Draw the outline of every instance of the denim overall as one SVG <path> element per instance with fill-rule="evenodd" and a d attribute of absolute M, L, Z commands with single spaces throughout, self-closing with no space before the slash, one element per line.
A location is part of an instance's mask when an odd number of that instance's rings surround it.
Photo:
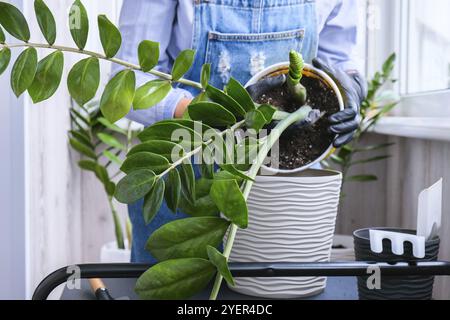
<path fill-rule="evenodd" d="M 192 48 L 196 50 L 196 56 L 194 64 L 186 78 L 198 81 L 200 77 L 200 71 L 203 63 L 211 63 L 211 84 L 222 89 L 232 77 L 244 84 L 254 75 L 267 67 L 277 63 L 287 61 L 289 51 L 293 49 L 302 52 L 305 61 L 309 62 L 317 55 L 318 45 L 318 37 L 315 0 L 193 0 L 195 5 L 194 28 L 192 43 Z M 143 200 L 129 206 L 129 212 L 133 227 L 132 262 L 155 263 L 156 261 L 145 249 L 145 245 L 150 235 L 161 226 L 171 221 L 187 216 L 179 211 L 175 216 L 164 204 L 150 225 L 146 226 L 142 214 Z M 182 87 L 196 94 L 195 90 L 189 87 Z"/>

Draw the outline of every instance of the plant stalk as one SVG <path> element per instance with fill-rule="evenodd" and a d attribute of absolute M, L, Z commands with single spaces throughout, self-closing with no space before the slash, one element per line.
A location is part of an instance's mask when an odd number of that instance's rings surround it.
<path fill-rule="evenodd" d="M 243 196 L 247 202 L 256 177 L 269 152 L 285 130 L 293 124 L 303 120 L 308 116 L 311 111 L 311 107 L 305 106 L 281 120 L 277 126 L 272 131 L 263 145 L 257 156 L 256 163 L 251 168 L 248 175 L 252 180 L 246 181 L 243 192 Z M 228 235 L 223 254 L 228 259 L 230 256 L 235 239 L 238 229 L 238 225 L 232 224 Z M 216 300 L 223 280 L 222 274 L 218 273 L 210 296 L 210 300 Z"/>
<path fill-rule="evenodd" d="M 123 234 L 119 217 L 114 205 L 112 196 L 108 196 L 108 200 L 110 207 L 111 212 L 113 216 L 116 240 L 118 249 L 120 249 L 124 250 L 125 246 Z"/>
<path fill-rule="evenodd" d="M 102 54 L 95 52 L 87 50 L 81 50 L 77 48 L 57 45 L 42 44 L 34 43 L 12 44 L 8 44 L 0 44 L 0 48 L 15 48 L 28 47 L 57 50 L 65 52 L 76 53 L 85 55 L 112 62 L 134 70 L 144 72 L 140 66 L 135 64 L 130 63 L 120 59 L 114 58 L 109 58 Z M 156 76 L 161 79 L 176 82 L 190 86 L 199 89 L 203 89 L 200 83 L 182 78 L 176 81 L 173 81 L 172 76 L 169 74 L 155 70 L 151 70 L 146 73 Z"/>

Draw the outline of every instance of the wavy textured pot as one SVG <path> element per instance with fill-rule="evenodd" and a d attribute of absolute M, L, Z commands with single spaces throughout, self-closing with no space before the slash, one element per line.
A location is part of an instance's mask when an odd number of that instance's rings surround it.
<path fill-rule="evenodd" d="M 323 82 L 326 86 L 330 87 L 335 93 L 339 103 L 340 110 L 344 110 L 344 105 L 343 98 L 340 92 L 338 87 L 331 77 L 324 72 L 320 70 L 309 64 L 305 64 L 303 72 L 303 77 L 309 77 L 318 79 Z M 261 79 L 268 77 L 276 76 L 280 74 L 287 74 L 289 71 L 289 62 L 285 62 L 283 63 L 275 64 L 263 70 L 254 76 L 250 79 L 246 86 L 247 87 L 256 83 Z M 333 153 L 335 149 L 331 144 L 328 149 L 319 157 L 311 163 L 302 167 L 292 170 L 275 169 L 268 167 L 264 166 L 266 171 L 272 173 L 294 173 L 303 171 L 308 169 L 319 163 L 325 159 Z"/>
<path fill-rule="evenodd" d="M 249 216 L 249 229 L 238 231 L 233 249 L 230 258 L 230 262 L 327 262 L 330 258 L 341 187 L 342 175 L 338 172 L 322 170 L 310 170 L 300 173 L 285 174 L 281 173 L 273 176 L 258 176 L 248 200 Z M 326 278 L 321 277 L 299 278 L 236 278 L 236 286 L 231 289 L 243 294 L 267 298 L 294 298 L 305 297 L 321 293 L 326 285 Z"/>
<path fill-rule="evenodd" d="M 369 290 L 367 286 L 367 281 L 368 277 L 358 277 L 358 289 L 360 300 L 428 300 L 432 299 L 434 277 L 430 276 L 425 277 L 417 276 L 408 276 L 406 277 L 389 277 L 381 278 L 381 290 Z M 429 261 L 437 261 L 439 252 L 440 239 L 436 238 L 426 242 L 426 255 L 424 259 L 418 259 L 413 256 L 412 251 L 412 244 L 405 244 L 405 254 L 401 256 L 393 255 L 391 248 L 390 241 L 383 241 L 383 253 L 379 254 L 374 253 L 370 250 L 369 229 L 363 229 L 354 232 L 355 252 L 357 261 L 369 261 L 394 263 L 398 262 Z M 380 230 L 416 234 L 416 231 L 410 230 L 383 228 L 371 228 Z"/>

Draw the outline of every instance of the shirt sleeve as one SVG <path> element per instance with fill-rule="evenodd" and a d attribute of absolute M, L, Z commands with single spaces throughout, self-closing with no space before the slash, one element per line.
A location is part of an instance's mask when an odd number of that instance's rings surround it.
<path fill-rule="evenodd" d="M 358 39 L 358 5 L 357 0 L 338 0 L 335 6 L 326 20 L 323 28 L 319 35 L 319 48 L 318 57 L 333 67 L 344 70 L 354 70 L 358 69 L 358 64 L 356 51 Z"/>
<path fill-rule="evenodd" d="M 124 0 L 120 17 L 120 28 L 122 35 L 122 46 L 117 56 L 119 59 L 138 64 L 137 49 L 140 42 L 144 40 L 152 40 L 160 43 L 160 57 L 157 69 L 164 72 L 170 72 L 173 61 L 169 55 L 167 49 L 170 43 L 174 20 L 176 19 L 176 11 L 177 1 L 169 0 Z M 183 98 L 193 98 L 188 91 L 177 88 L 172 90 L 166 98 L 157 105 L 145 110 L 131 110 L 127 118 L 147 126 L 164 119 L 173 118 L 176 107 L 179 101 Z M 136 79 L 137 87 L 151 80 L 157 79 L 158 77 L 141 72 L 136 72 Z M 114 64 L 111 72 L 115 74 L 124 68 L 120 65 Z"/>

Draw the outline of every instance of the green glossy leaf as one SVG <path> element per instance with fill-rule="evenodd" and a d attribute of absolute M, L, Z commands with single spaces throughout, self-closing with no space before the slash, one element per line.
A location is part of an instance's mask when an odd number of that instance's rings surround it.
<path fill-rule="evenodd" d="M 110 182 L 109 175 L 106 168 L 105 167 L 101 165 L 97 165 L 95 169 L 95 171 L 96 177 L 106 186 Z"/>
<path fill-rule="evenodd" d="M 70 139 L 69 142 L 73 149 L 74 149 L 83 155 L 90 158 L 94 159 L 98 158 L 97 157 L 93 149 L 93 148 L 88 145 L 84 144 L 83 143 L 79 141 L 74 139 Z"/>
<path fill-rule="evenodd" d="M 235 176 L 242 178 L 244 180 L 246 180 L 253 181 L 253 180 L 242 172 L 237 169 L 234 165 L 228 164 L 223 164 L 225 165 L 220 165 L 220 168 L 227 171 L 231 173 Z"/>
<path fill-rule="evenodd" d="M 196 96 L 191 102 L 191 104 L 195 104 L 196 103 L 209 101 L 207 94 L 204 92 L 202 92 Z M 183 119 L 190 119 L 188 112 L 185 112 L 183 115 Z"/>
<path fill-rule="evenodd" d="M 135 84 L 136 80 L 134 71 L 129 70 L 123 70 L 116 74 L 108 83 L 104 91 L 100 102 L 100 106 L 102 113 L 106 119 L 113 123 L 125 117 L 129 113 L 134 98 L 135 90 Z"/>
<path fill-rule="evenodd" d="M 96 134 L 100 141 L 109 146 L 112 147 L 123 150 L 125 150 L 125 146 L 119 141 L 114 137 L 108 134 L 100 132 L 100 133 Z"/>
<path fill-rule="evenodd" d="M 210 262 L 215 265 L 218 271 L 227 282 L 230 286 L 235 286 L 235 283 L 227 262 L 227 258 L 214 247 L 210 246 L 207 247 L 207 252 L 209 259 Z"/>
<path fill-rule="evenodd" d="M 2 28 L 0 26 L 0 42 L 1 44 L 5 43 L 6 38 Z"/>
<path fill-rule="evenodd" d="M 130 173 L 137 170 L 144 169 L 148 169 L 152 171 L 156 174 L 160 174 L 169 168 L 170 164 L 168 160 L 162 156 L 153 153 L 147 152 L 140 152 L 130 156 L 126 159 L 121 167 L 121 170 L 126 173 Z"/>
<path fill-rule="evenodd" d="M 168 175 L 166 188 L 165 193 L 165 200 L 168 207 L 173 213 L 176 213 L 179 205 L 181 192 L 181 180 L 179 174 L 177 170 L 171 170 Z"/>
<path fill-rule="evenodd" d="M 272 122 L 273 118 L 274 115 L 277 110 L 276 108 L 268 104 L 263 104 L 265 105 L 261 105 L 257 110 L 261 112 L 263 115 L 266 121 L 266 123 L 268 123 Z"/>
<path fill-rule="evenodd" d="M 89 136 L 88 136 L 84 133 L 80 131 L 76 131 L 73 130 L 69 131 L 69 132 L 73 138 L 80 141 L 80 142 L 89 146 L 92 148 L 94 148 L 94 147 L 91 142 Z"/>
<path fill-rule="evenodd" d="M 0 25 L 2 25 L 6 31 L 14 37 L 25 42 L 28 42 L 30 38 L 30 32 L 27 21 L 22 13 L 14 6 L 8 3 L 0 2 Z"/>
<path fill-rule="evenodd" d="M 211 68 L 211 64 L 207 63 L 202 66 L 201 75 L 201 84 L 203 88 L 206 88 L 208 85 L 210 78 Z"/>
<path fill-rule="evenodd" d="M 114 182 L 110 181 L 108 183 L 104 184 L 105 191 L 106 191 L 109 196 L 113 197 L 115 193 L 116 188 L 116 184 Z"/>
<path fill-rule="evenodd" d="M 181 184 L 181 188 L 182 192 L 186 198 L 187 199 L 192 203 L 195 203 L 196 195 L 195 191 L 196 187 L 194 170 L 193 169 L 192 164 L 188 163 L 184 163 L 178 167 L 179 175 L 180 173 Z"/>
<path fill-rule="evenodd" d="M 89 120 L 86 116 L 83 115 L 74 108 L 71 108 L 70 111 L 71 116 L 77 120 L 79 120 L 84 123 L 87 127 L 91 126 L 91 124 Z"/>
<path fill-rule="evenodd" d="M 145 196 L 144 201 L 143 212 L 144 220 L 147 225 L 152 221 L 154 217 L 160 209 L 164 199 L 165 183 L 163 179 L 158 179 L 153 186 L 150 192 Z"/>
<path fill-rule="evenodd" d="M 3 74 L 3 73 L 7 68 L 11 59 L 11 50 L 8 48 L 2 48 L 4 49 L 0 50 L 0 75 Z"/>
<path fill-rule="evenodd" d="M 361 152 L 374 151 L 384 149 L 389 147 L 395 145 L 395 143 L 382 143 L 384 144 L 368 145 L 370 146 L 361 147 L 354 149 L 354 152 Z"/>
<path fill-rule="evenodd" d="M 258 133 L 267 123 L 264 114 L 257 109 L 252 111 L 248 112 L 245 117 L 245 124 L 247 128 L 256 130 Z"/>
<path fill-rule="evenodd" d="M 158 123 L 177 123 L 189 128 L 194 131 L 200 134 L 203 133 L 207 132 L 209 130 L 217 131 L 206 124 L 200 121 L 195 121 L 191 119 L 170 119 L 168 120 L 164 120 Z"/>
<path fill-rule="evenodd" d="M 345 179 L 345 181 L 350 182 L 368 182 L 377 181 L 378 179 L 376 176 L 372 175 L 354 175 L 356 176 L 351 176 Z"/>
<path fill-rule="evenodd" d="M 85 47 L 87 42 L 89 30 L 89 21 L 87 12 L 84 6 L 80 0 L 76 0 L 71 7 L 69 17 L 69 26 L 72 37 L 75 43 L 80 50 L 83 50 Z"/>
<path fill-rule="evenodd" d="M 198 218 L 189 218 L 177 220 L 166 224 L 152 234 L 147 243 L 146 248 L 154 257 L 160 261 L 184 258 L 207 258 L 207 246 L 218 247 L 222 242 L 225 234 L 230 224 L 229 221 L 216 217 L 202 217 Z"/>
<path fill-rule="evenodd" d="M 212 263 L 203 259 L 194 258 L 192 259 L 182 259 L 165 261 L 154 266 L 145 272 L 137 281 L 135 291 L 141 299 L 181 300 L 189 298 L 203 290 L 209 284 L 217 270 Z"/>
<path fill-rule="evenodd" d="M 64 65 L 64 56 L 61 51 L 57 51 L 52 53 L 40 61 L 38 65 L 34 80 L 31 85 L 28 89 L 28 92 L 32 99 L 34 103 L 38 103 L 48 99 L 56 92 L 60 84 L 62 76 Z"/>
<path fill-rule="evenodd" d="M 375 162 L 387 159 L 392 157 L 389 155 L 385 155 L 383 156 L 378 156 L 366 159 L 354 161 L 349 165 L 365 164 L 373 162 Z"/>
<path fill-rule="evenodd" d="M 97 162 L 90 160 L 82 160 L 78 162 L 79 167 L 84 170 L 96 173 L 95 172 L 97 166 Z"/>
<path fill-rule="evenodd" d="M 338 156 L 333 154 L 333 155 L 330 156 L 331 161 L 335 163 L 340 165 L 344 165 L 345 163 L 344 159 L 343 159 Z"/>
<path fill-rule="evenodd" d="M 145 196 L 152 188 L 156 178 L 155 173 L 150 170 L 144 169 L 138 170 L 132 172 L 123 178 L 117 185 L 115 193 L 115 198 L 120 202 L 126 204 L 131 204 L 137 201 Z"/>
<path fill-rule="evenodd" d="M 248 138 L 235 145 L 235 166 L 238 170 L 243 171 L 248 171 L 250 166 L 256 162 L 260 148 L 260 145 L 258 140 L 254 138 Z"/>
<path fill-rule="evenodd" d="M 382 67 L 383 74 L 385 78 L 388 78 L 391 74 L 394 68 L 395 64 L 396 57 L 396 53 L 392 53 L 384 63 Z"/>
<path fill-rule="evenodd" d="M 201 164 L 201 169 L 200 167 L 202 177 L 208 179 L 212 179 L 214 178 L 215 166 L 213 163 L 205 163 Z"/>
<path fill-rule="evenodd" d="M 138 51 L 139 64 L 144 72 L 147 72 L 151 70 L 158 64 L 160 53 L 160 45 L 159 43 L 147 40 L 144 40 L 139 44 Z"/>
<path fill-rule="evenodd" d="M 196 199 L 195 204 L 190 201 L 182 194 L 180 199 L 179 206 L 182 212 L 189 215 L 193 217 L 215 217 L 219 216 L 219 211 L 217 207 L 209 195 L 202 197 Z"/>
<path fill-rule="evenodd" d="M 143 142 L 157 140 L 168 141 L 173 142 L 179 144 L 184 148 L 191 149 L 189 148 L 198 146 L 202 144 L 202 137 L 197 133 L 193 130 L 179 123 L 175 122 L 160 122 L 162 123 L 157 123 L 147 128 L 140 133 L 137 137 Z"/>
<path fill-rule="evenodd" d="M 238 81 L 233 78 L 232 77 L 227 85 L 226 90 L 227 94 L 231 97 L 242 106 L 245 111 L 251 111 L 255 109 L 255 105 L 251 97 L 247 91 Z"/>
<path fill-rule="evenodd" d="M 40 29 L 44 36 L 47 42 L 51 45 L 55 44 L 56 36 L 56 24 L 53 15 L 48 7 L 43 0 L 35 0 L 34 5 L 35 12 L 36 16 Z"/>
<path fill-rule="evenodd" d="M 159 80 L 154 80 L 149 82 L 148 82 L 136 90 L 136 92 L 133 103 L 133 108 L 136 110 L 147 109 L 154 106 L 163 100 L 169 93 L 173 89 L 169 81 Z"/>
<path fill-rule="evenodd" d="M 127 135 L 127 131 L 121 128 L 115 124 L 111 123 L 110 121 L 105 118 L 101 117 L 100 116 L 97 120 L 98 122 L 108 129 L 115 132 L 119 133 L 123 135 Z"/>
<path fill-rule="evenodd" d="M 107 150 L 104 150 L 102 153 L 107 159 L 113 163 L 114 163 L 120 166 L 123 164 L 123 161 L 115 154 Z"/>
<path fill-rule="evenodd" d="M 238 184 L 242 183 L 243 181 L 244 180 L 240 178 L 227 171 L 218 171 L 220 172 L 216 172 L 214 176 L 214 180 L 236 180 Z"/>
<path fill-rule="evenodd" d="M 211 100 L 212 101 L 222 106 L 227 110 L 237 117 L 242 118 L 245 116 L 246 112 L 244 108 L 235 100 L 233 98 L 222 91 L 210 85 L 208 85 L 206 89 L 206 93 Z"/>
<path fill-rule="evenodd" d="M 100 81 L 100 72 L 99 59 L 92 57 L 81 60 L 73 66 L 68 75 L 67 82 L 69 92 L 71 96 L 78 104 L 82 106 L 84 105 L 95 97 Z"/>
<path fill-rule="evenodd" d="M 18 97 L 29 88 L 33 81 L 36 73 L 38 60 L 36 48 L 28 48 L 21 53 L 17 59 L 12 69 L 11 76 L 11 86 L 14 93 Z"/>
<path fill-rule="evenodd" d="M 118 28 L 104 15 L 98 15 L 98 23 L 100 38 L 104 52 L 106 57 L 111 58 L 115 56 L 120 49 L 122 42 L 122 37 L 120 32 Z"/>
<path fill-rule="evenodd" d="M 194 61 L 195 51 L 193 50 L 188 49 L 181 52 L 176 59 L 173 65 L 172 72 L 172 78 L 175 82 L 176 81 L 182 78 L 188 71 L 191 67 Z"/>
<path fill-rule="evenodd" d="M 236 124 L 236 119 L 234 115 L 229 111 L 220 105 L 216 103 L 210 102 L 200 102 L 189 105 L 188 110 L 189 115 L 191 119 L 198 121 L 202 121 L 208 125 L 214 127 L 230 126 Z"/>
<path fill-rule="evenodd" d="M 154 141 L 150 141 L 139 144 L 135 146 L 129 151 L 127 157 L 141 152 L 148 152 L 156 154 L 162 156 L 172 163 L 180 159 L 184 155 L 184 150 L 181 146 L 169 141 L 163 141 L 158 140 Z"/>
<path fill-rule="evenodd" d="M 211 188 L 210 195 L 213 200 L 221 212 L 235 224 L 241 228 L 247 228 L 248 224 L 248 211 L 245 199 L 242 193 L 236 180 L 215 180 Z"/>
<path fill-rule="evenodd" d="M 219 216 L 219 210 L 214 202 L 209 195 L 213 180 L 209 179 L 202 178 L 195 181 L 195 201 L 192 201 L 186 198 L 183 192 L 182 194 L 179 206 L 183 212 L 193 217 L 215 217 Z"/>

